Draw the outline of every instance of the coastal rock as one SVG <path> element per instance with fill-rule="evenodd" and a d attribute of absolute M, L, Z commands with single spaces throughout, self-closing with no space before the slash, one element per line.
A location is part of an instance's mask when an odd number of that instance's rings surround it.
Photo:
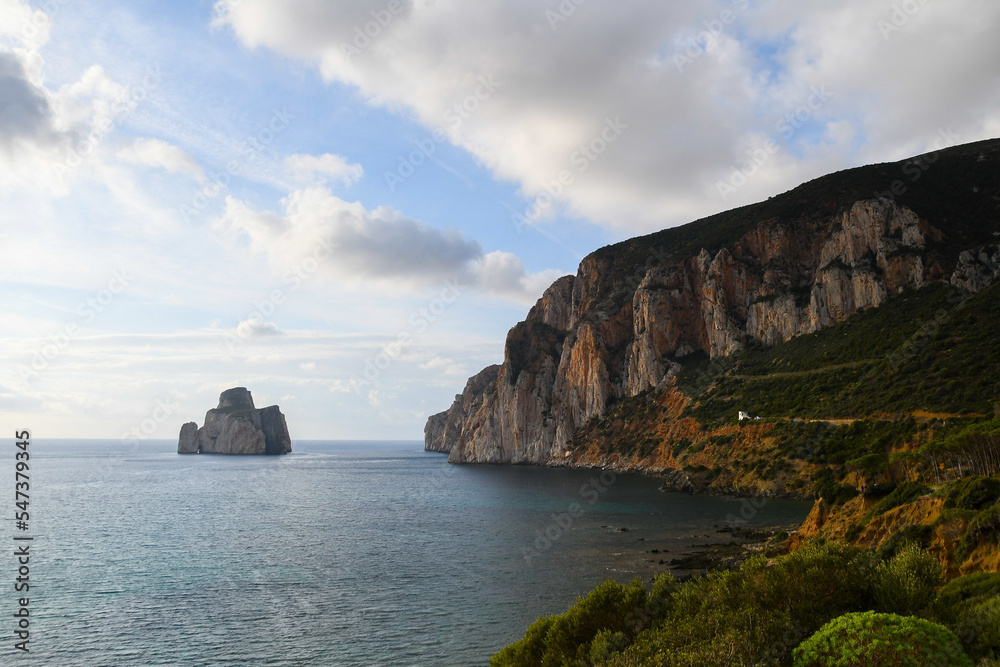
<path fill-rule="evenodd" d="M 472 413 L 475 402 L 480 401 L 483 390 L 495 381 L 498 376 L 500 365 L 493 365 L 485 369 L 475 376 L 469 379 L 463 392 L 457 395 L 451 409 L 430 417 L 425 426 L 425 450 L 448 453 L 461 436 L 462 424 L 459 416 Z"/>
<path fill-rule="evenodd" d="M 909 209 L 885 198 L 856 201 L 838 213 L 821 215 L 802 221 L 762 220 L 728 244 L 680 256 L 640 238 L 603 249 L 583 259 L 575 276 L 564 276 L 551 285 L 525 318 L 508 333 L 503 365 L 490 367 L 471 379 L 449 409 L 429 418 L 425 427 L 425 448 L 448 453 L 452 462 L 540 464 L 560 460 L 575 432 L 616 402 L 668 384 L 680 369 L 678 360 L 697 352 L 712 358 L 729 356 L 754 340 L 769 346 L 840 323 L 860 310 L 881 305 L 892 295 L 927 284 L 924 256 L 928 239 L 940 238 L 939 232 Z M 965 274 L 984 281 L 981 257 L 969 257 Z"/>
<path fill-rule="evenodd" d="M 178 453 L 198 453 L 198 426 L 196 422 L 190 422 L 183 425 L 180 432 L 178 449 Z"/>
<path fill-rule="evenodd" d="M 183 425 L 179 437 L 178 452 L 183 454 L 200 453 L 244 455 L 279 455 L 291 452 L 291 442 L 284 416 L 277 405 L 259 409 L 255 408 L 251 393 L 244 387 L 228 389 L 221 394 L 218 407 L 209 410 L 206 414 L 204 426 L 199 429 L 194 421 Z"/>
<path fill-rule="evenodd" d="M 231 418 L 224 421 L 222 430 L 215 443 L 214 453 L 237 454 L 264 454 L 266 447 L 264 433 L 248 420 Z"/>

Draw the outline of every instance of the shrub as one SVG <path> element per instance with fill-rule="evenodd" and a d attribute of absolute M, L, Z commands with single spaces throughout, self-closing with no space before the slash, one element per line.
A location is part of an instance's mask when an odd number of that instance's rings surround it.
<path fill-rule="evenodd" d="M 979 572 L 954 579 L 939 590 L 934 606 L 935 619 L 950 626 L 962 640 L 969 655 L 975 658 L 1000 658 L 1000 573 Z"/>
<path fill-rule="evenodd" d="M 884 560 L 892 559 L 904 546 L 913 544 L 920 547 L 926 547 L 934 531 L 933 525 L 916 524 L 906 526 L 892 534 L 878 549 L 878 556 Z"/>
<path fill-rule="evenodd" d="M 896 487 L 893 491 L 884 497 L 870 509 L 862 519 L 862 524 L 867 524 L 873 517 L 881 515 L 890 510 L 908 503 L 912 502 L 929 491 L 929 488 L 924 484 L 920 482 L 904 482 Z"/>
<path fill-rule="evenodd" d="M 982 510 L 1000 499 L 1000 480 L 989 477 L 974 477 L 960 479 L 949 483 L 942 489 L 941 494 L 945 499 L 945 507 L 970 510 Z"/>
<path fill-rule="evenodd" d="M 937 594 L 936 606 L 946 609 L 951 609 L 966 601 L 976 598 L 995 596 L 1000 596 L 1000 573 L 978 572 L 954 579 L 940 588 Z"/>
<path fill-rule="evenodd" d="M 765 557 L 752 558 L 737 571 L 711 574 L 682 585 L 673 596 L 668 614 L 639 636 L 634 644 L 607 662 L 608 667 L 696 665 L 763 665 L 788 664 L 793 647 L 833 617 L 862 607 L 866 601 L 865 582 L 858 574 L 857 560 L 860 550 L 833 543 L 816 543 L 804 547 L 770 565 Z"/>
<path fill-rule="evenodd" d="M 625 634 L 621 632 L 613 632 L 610 630 L 602 630 L 595 636 L 590 645 L 589 660 L 589 664 L 598 665 L 608 660 L 612 655 L 625 649 L 629 645 L 629 641 Z"/>
<path fill-rule="evenodd" d="M 955 553 L 956 560 L 960 562 L 968 558 L 980 543 L 985 541 L 1000 542 L 1000 501 L 979 513 L 970 523 L 960 540 Z"/>
<path fill-rule="evenodd" d="M 934 599 L 936 586 L 940 583 L 942 575 L 942 567 L 936 558 L 915 544 L 910 544 L 901 548 L 891 560 L 879 562 L 871 573 L 871 589 L 877 610 L 905 614 L 914 614 L 927 608 Z"/>
<path fill-rule="evenodd" d="M 813 488 L 814 497 L 821 498 L 827 503 L 833 506 L 837 506 L 842 505 L 853 498 L 857 496 L 859 492 L 852 486 L 838 484 L 834 482 L 831 476 L 821 476 L 816 481 Z"/>
<path fill-rule="evenodd" d="M 648 594 L 638 578 L 625 585 L 608 580 L 600 584 L 586 596 L 578 598 L 576 604 L 565 613 L 541 618 L 531 625 L 522 639 L 507 646 L 491 658 L 489 667 L 574 667 L 599 663 L 631 644 L 639 633 L 668 612 L 677 583 L 669 573 L 656 577 Z"/>
<path fill-rule="evenodd" d="M 935 665 L 965 667 L 973 667 L 973 663 L 963 651 L 958 637 L 947 628 L 923 619 L 871 612 L 845 614 L 828 623 L 793 651 L 795 667 L 818 667 L 846 665 L 853 667 L 922 667 Z"/>
<path fill-rule="evenodd" d="M 958 634 L 965 640 L 968 653 L 976 658 L 1000 658 L 1000 597 L 994 597 L 970 606 L 960 612 L 955 628 Z"/>

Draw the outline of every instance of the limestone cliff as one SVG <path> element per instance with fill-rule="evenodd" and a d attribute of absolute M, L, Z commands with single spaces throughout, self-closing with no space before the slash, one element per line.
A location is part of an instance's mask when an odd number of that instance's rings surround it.
<path fill-rule="evenodd" d="M 545 463 L 559 456 L 576 431 L 592 417 L 602 415 L 611 403 L 666 384 L 678 368 L 677 360 L 699 351 L 712 357 L 729 355 L 754 339 L 770 346 L 833 324 L 864 308 L 878 306 L 893 294 L 924 285 L 926 278 L 924 251 L 929 238 L 939 233 L 912 211 L 887 199 L 860 200 L 840 213 L 797 224 L 764 220 L 730 244 L 680 257 L 667 247 L 650 247 L 647 261 L 625 276 L 615 248 L 585 257 L 576 276 L 565 276 L 552 285 L 507 338 L 504 363 L 473 378 L 449 410 L 429 419 L 425 432 L 427 449 L 449 452 L 454 462 Z"/>
<path fill-rule="evenodd" d="M 753 344 L 775 346 L 797 336 L 815 333 L 902 294 L 947 280 L 964 291 L 975 292 L 999 277 L 1000 251 L 994 232 L 1000 212 L 1000 141 L 985 141 L 894 164 L 873 165 L 823 177 L 770 200 L 597 250 L 582 261 L 576 274 L 558 279 L 506 338 L 504 362 L 473 377 L 448 411 L 430 417 L 425 428 L 426 449 L 448 453 L 452 462 L 547 464 L 563 460 L 576 432 L 611 406 L 652 388 L 662 392 L 685 363 L 704 355 L 717 360 Z M 896 196 L 885 188 L 894 178 L 933 163 Z"/>
<path fill-rule="evenodd" d="M 248 455 L 279 455 L 291 452 L 291 442 L 284 416 L 277 405 L 258 409 L 254 405 L 251 393 L 244 387 L 228 389 L 221 394 L 218 407 L 209 410 L 206 414 L 204 426 L 199 429 L 196 423 L 192 422 L 182 425 L 177 453 L 188 454 L 196 453 Z"/>

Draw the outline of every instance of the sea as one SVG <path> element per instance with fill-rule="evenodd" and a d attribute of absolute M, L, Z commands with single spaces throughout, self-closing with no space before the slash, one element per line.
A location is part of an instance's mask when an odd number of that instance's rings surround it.
<path fill-rule="evenodd" d="M 662 492 L 656 478 L 590 470 L 520 466 L 451 466 L 444 455 L 425 452 L 420 442 L 294 441 L 292 454 L 280 457 L 179 456 L 173 441 L 32 440 L 30 447 L 30 520 L 27 531 L 18 531 L 9 506 L 5 555 L 0 566 L 0 664 L 69 666 L 240 665 L 421 666 L 485 666 L 493 653 L 520 637 L 537 617 L 562 612 L 604 579 L 648 581 L 676 556 L 729 538 L 716 530 L 739 520 L 750 526 L 785 525 L 803 520 L 810 504 L 785 500 L 758 501 Z M 12 589 L 18 571 L 12 538 L 30 536 L 29 654 L 14 649 L 19 597 Z M 14 456 L 10 454 L 5 478 L 13 478 Z"/>

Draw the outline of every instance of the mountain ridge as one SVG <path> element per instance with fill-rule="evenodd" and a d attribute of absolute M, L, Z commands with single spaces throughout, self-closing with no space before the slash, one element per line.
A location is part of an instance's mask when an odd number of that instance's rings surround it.
<path fill-rule="evenodd" d="M 1000 271 L 1000 248 L 994 248 L 1000 228 L 1000 141 L 990 140 L 890 163 L 855 168 L 816 179 L 766 201 L 602 248 L 583 259 L 576 275 L 559 278 L 508 335 L 503 363 L 474 376 L 449 410 L 429 418 L 425 431 L 425 448 L 448 453 L 452 462 L 596 465 L 601 456 L 578 457 L 582 428 L 623 402 L 651 391 L 659 396 L 676 390 L 676 378 L 694 359 L 725 360 L 750 346 L 774 347 L 800 336 L 814 334 L 905 294 L 918 293 L 933 284 L 952 284 L 972 293 L 988 286 Z"/>

